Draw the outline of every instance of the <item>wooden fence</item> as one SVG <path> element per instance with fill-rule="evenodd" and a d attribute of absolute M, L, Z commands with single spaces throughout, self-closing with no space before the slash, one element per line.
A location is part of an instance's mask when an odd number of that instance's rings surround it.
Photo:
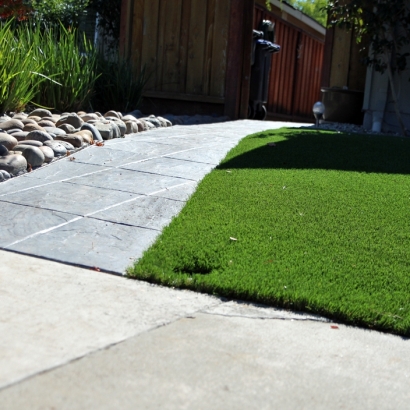
<path fill-rule="evenodd" d="M 145 93 L 146 100 L 155 102 L 152 107 L 163 113 L 168 110 L 181 111 L 190 109 L 194 112 L 203 112 L 229 115 L 233 119 L 247 117 L 251 65 L 252 30 L 264 18 L 275 21 L 277 29 L 277 42 L 283 50 L 273 58 L 268 107 L 269 114 L 294 119 L 311 116 L 311 106 L 319 97 L 321 69 L 324 42 L 268 12 L 253 0 L 122 0 L 121 47 L 123 55 L 130 58 L 137 70 L 145 66 L 152 74 Z"/>
<path fill-rule="evenodd" d="M 128 15 L 133 16 L 127 31 L 128 41 L 124 43 L 125 55 L 130 55 L 135 67 L 142 68 L 145 64 L 148 71 L 152 73 L 147 89 L 146 95 L 167 98 L 175 98 L 180 99 L 182 95 L 198 101 L 223 103 L 225 94 L 225 77 L 227 62 L 227 50 L 230 8 L 230 0 L 160 0 L 135 0 L 127 1 Z"/>

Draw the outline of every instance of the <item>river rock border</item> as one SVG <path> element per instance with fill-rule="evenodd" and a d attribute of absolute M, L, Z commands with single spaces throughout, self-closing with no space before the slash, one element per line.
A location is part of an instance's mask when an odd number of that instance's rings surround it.
<path fill-rule="evenodd" d="M 0 117 L 0 183 L 13 177 L 21 175 L 61 158 L 72 154 L 90 145 L 104 145 L 104 141 L 116 138 L 123 138 L 127 135 L 141 132 L 160 127 L 169 127 L 173 125 L 168 119 L 158 116 L 143 116 L 141 112 L 137 110 L 132 113 L 125 115 L 113 110 L 107 112 L 103 115 L 98 112 L 91 113 L 81 112 L 74 113 L 52 114 L 48 109 L 36 109 L 29 113 L 17 113 L 10 115 L 4 115 Z"/>

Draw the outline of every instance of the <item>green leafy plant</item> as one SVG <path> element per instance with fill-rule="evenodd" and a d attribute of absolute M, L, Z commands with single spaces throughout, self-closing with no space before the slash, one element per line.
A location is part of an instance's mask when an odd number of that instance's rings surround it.
<path fill-rule="evenodd" d="M 86 108 L 93 93 L 95 81 L 98 77 L 96 68 L 97 60 L 97 53 L 91 44 L 86 40 L 85 35 L 81 36 L 77 29 L 67 29 L 61 24 L 56 28 L 50 27 L 45 29 L 35 50 L 35 58 L 39 60 L 45 60 L 42 70 L 43 74 L 53 79 L 54 81 L 43 82 L 36 87 L 36 96 L 33 101 L 36 104 L 60 111 L 75 111 Z"/>
<path fill-rule="evenodd" d="M 143 90 L 149 78 L 149 74 L 145 67 L 139 72 L 134 70 L 132 64 L 129 60 L 119 57 L 117 61 L 111 61 L 105 60 L 101 54 L 98 60 L 98 70 L 101 75 L 96 82 L 95 93 L 93 100 L 93 108 L 103 111 L 111 109 L 115 109 L 123 112 L 127 112 L 138 108 L 141 102 Z"/>
<path fill-rule="evenodd" d="M 29 42 L 27 35 L 27 29 L 20 27 L 12 31 L 13 19 L 6 23 L 0 24 L 0 115 L 8 111 L 21 111 L 36 95 L 41 85 L 46 79 L 43 72 L 44 65 L 48 63 L 47 58 L 39 58 L 36 54 L 36 45 L 39 41 L 41 34 L 39 28 L 32 29 Z"/>
<path fill-rule="evenodd" d="M 90 0 L 31 0 L 31 6 L 35 17 L 47 25 L 53 25 L 58 27 L 61 23 L 66 27 L 78 27 L 81 16 L 85 14 L 89 1 Z"/>

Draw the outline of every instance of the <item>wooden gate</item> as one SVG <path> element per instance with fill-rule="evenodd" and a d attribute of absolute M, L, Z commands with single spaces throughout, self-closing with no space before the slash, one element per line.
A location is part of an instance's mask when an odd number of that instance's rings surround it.
<path fill-rule="evenodd" d="M 312 105 L 320 99 L 320 93 L 324 45 L 324 37 L 321 38 L 305 31 L 301 28 L 284 20 L 276 14 L 268 11 L 260 5 L 255 5 L 254 26 L 256 30 L 262 20 L 267 19 L 275 23 L 276 31 L 276 41 L 281 47 L 280 53 L 273 55 L 267 107 L 269 119 L 282 119 L 296 121 L 312 120 Z"/>

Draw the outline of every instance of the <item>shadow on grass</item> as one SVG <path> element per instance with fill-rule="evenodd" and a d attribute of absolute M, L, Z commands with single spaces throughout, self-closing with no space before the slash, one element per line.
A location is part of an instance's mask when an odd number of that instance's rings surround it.
<path fill-rule="evenodd" d="M 246 168 L 271 169 L 319 169 L 398 174 L 410 174 L 410 139 L 390 136 L 358 135 L 339 134 L 327 132 L 291 131 L 287 130 L 280 133 L 266 132 L 250 137 L 251 140 L 255 139 L 267 141 L 263 145 L 223 161 L 217 168 L 222 169 Z M 287 139 L 275 143 L 275 147 L 266 144 L 279 136 Z"/>

